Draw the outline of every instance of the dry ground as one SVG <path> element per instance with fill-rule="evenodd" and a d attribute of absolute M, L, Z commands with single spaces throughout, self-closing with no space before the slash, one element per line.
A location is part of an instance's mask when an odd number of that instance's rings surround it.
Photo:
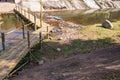
<path fill-rule="evenodd" d="M 13 77 L 12 80 L 120 80 L 120 62 L 120 46 L 117 46 L 113 48 L 108 48 L 94 51 L 88 54 L 81 54 L 68 58 L 62 58 L 58 60 L 48 63 L 43 64 L 45 65 L 40 65 L 32 66 L 30 64 L 28 68 L 27 66 L 27 69 L 20 71 L 17 76 Z"/>

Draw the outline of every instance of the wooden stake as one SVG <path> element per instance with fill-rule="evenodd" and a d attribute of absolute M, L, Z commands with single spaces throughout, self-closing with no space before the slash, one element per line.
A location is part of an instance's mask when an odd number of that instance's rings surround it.
<path fill-rule="evenodd" d="M 40 27 L 42 27 L 42 0 L 40 0 Z"/>
<path fill-rule="evenodd" d="M 36 16 L 34 12 L 34 25 L 35 29 L 34 27 L 35 31 L 37 30 L 36 21 Z"/>
<path fill-rule="evenodd" d="M 42 48 L 42 33 L 40 31 L 39 35 L 39 39 L 40 49 Z"/>
<path fill-rule="evenodd" d="M 49 27 L 47 25 L 47 39 L 49 39 Z"/>
<path fill-rule="evenodd" d="M 30 19 L 30 10 L 28 8 L 28 19 Z"/>
<path fill-rule="evenodd" d="M 23 35 L 23 39 L 25 39 L 25 25 L 24 27 L 25 23 L 22 19 L 22 29 Z"/>
<path fill-rule="evenodd" d="M 1 33 L 2 41 L 2 47 L 4 51 L 5 49 L 5 35 L 2 31 Z"/>
<path fill-rule="evenodd" d="M 27 31 L 27 38 L 28 44 L 28 48 L 30 48 L 30 33 L 31 32 Z"/>

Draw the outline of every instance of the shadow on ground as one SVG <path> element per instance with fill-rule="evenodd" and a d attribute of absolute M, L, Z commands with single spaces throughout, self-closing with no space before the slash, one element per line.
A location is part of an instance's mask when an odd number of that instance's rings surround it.
<path fill-rule="evenodd" d="M 21 70 L 23 71 L 18 72 L 18 75 L 14 77 L 12 77 L 12 80 L 52 80 L 120 80 L 120 47 L 118 43 L 114 43 L 114 41 L 109 38 L 104 38 L 106 39 L 90 40 L 78 40 L 80 39 L 74 40 L 68 44 L 61 44 L 58 42 L 47 41 L 43 43 L 43 47 L 42 50 L 37 50 L 33 50 L 33 54 L 39 56 L 40 56 L 53 59 L 52 61 L 49 59 L 47 60 L 46 58 L 46 63 L 45 63 L 42 65 L 38 65 L 32 66 L 28 65 L 27 69 Z M 62 50 L 58 51 L 56 50 L 56 48 L 60 48 Z M 83 54 L 83 53 L 87 53 L 88 54 Z M 34 48 L 36 49 L 36 47 Z"/>

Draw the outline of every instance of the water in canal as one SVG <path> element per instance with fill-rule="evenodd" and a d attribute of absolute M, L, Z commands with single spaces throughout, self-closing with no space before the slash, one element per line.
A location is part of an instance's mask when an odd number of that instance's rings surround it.
<path fill-rule="evenodd" d="M 106 19 L 107 19 L 113 22 L 120 20 L 120 16 L 119 13 L 120 15 L 120 10 L 116 9 L 111 9 L 97 10 L 91 9 L 93 10 L 79 10 L 69 11 L 65 11 L 51 12 L 47 13 L 48 17 L 50 15 L 59 17 L 60 18 L 66 21 L 68 21 L 72 22 L 76 24 L 87 25 L 92 25 L 97 23 L 101 23 Z"/>
<path fill-rule="evenodd" d="M 15 29 L 20 29 L 21 27 L 21 22 L 20 24 L 19 20 L 16 19 L 15 14 L 2 14 L 2 18 L 1 22 L 3 22 L 3 24 L 1 26 L 1 30 L 4 31 L 9 31 L 9 30 L 14 28 Z"/>

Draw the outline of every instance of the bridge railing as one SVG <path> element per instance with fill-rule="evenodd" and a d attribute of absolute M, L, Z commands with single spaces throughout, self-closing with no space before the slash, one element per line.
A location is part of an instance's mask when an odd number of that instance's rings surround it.
<path fill-rule="evenodd" d="M 40 27 L 40 18 L 34 13 L 36 12 L 32 12 L 29 8 L 27 8 L 18 4 L 16 4 L 16 6 L 15 10 L 18 12 L 27 19 L 31 21 L 31 22 L 35 24 L 35 29 L 36 31 L 37 27 Z"/>

